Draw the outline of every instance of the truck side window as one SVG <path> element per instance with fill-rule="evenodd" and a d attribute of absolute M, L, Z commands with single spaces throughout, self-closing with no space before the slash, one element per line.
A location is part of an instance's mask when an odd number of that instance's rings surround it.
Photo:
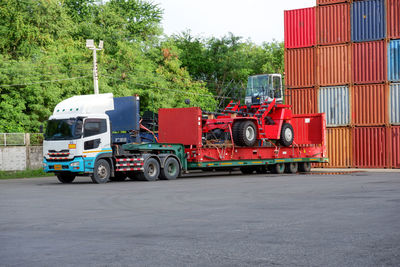
<path fill-rule="evenodd" d="M 101 142 L 101 140 L 99 139 L 95 139 L 93 140 L 92 140 L 84 142 L 84 148 L 85 150 L 98 148 Z"/>
<path fill-rule="evenodd" d="M 104 133 L 107 131 L 107 127 L 106 120 L 104 119 L 88 119 L 85 121 L 84 128 L 84 137 L 87 137 Z"/>

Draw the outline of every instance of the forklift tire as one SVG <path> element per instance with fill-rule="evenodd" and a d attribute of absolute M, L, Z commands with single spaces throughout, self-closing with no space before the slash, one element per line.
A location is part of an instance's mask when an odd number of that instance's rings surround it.
<path fill-rule="evenodd" d="M 250 147 L 254 145 L 256 143 L 257 139 L 257 133 L 255 125 L 252 121 L 248 120 L 244 120 L 236 122 L 233 126 L 232 131 L 232 132 L 235 144 L 241 146 L 246 146 Z"/>
<path fill-rule="evenodd" d="M 285 164 L 281 163 L 276 163 L 278 164 L 270 165 L 269 168 L 270 172 L 274 174 L 283 174 L 285 170 Z"/>
<path fill-rule="evenodd" d="M 109 177 L 110 181 L 125 181 L 127 177 L 126 173 L 124 172 L 115 172 L 115 173 L 114 177 L 110 177 L 110 179 Z"/>
<path fill-rule="evenodd" d="M 160 165 L 158 161 L 154 158 L 149 158 L 144 162 L 143 171 L 143 172 L 138 173 L 137 178 L 141 181 L 156 181 L 160 173 Z"/>
<path fill-rule="evenodd" d="M 309 162 L 302 162 L 300 163 L 299 164 L 299 172 L 310 172 L 311 170 L 311 163 Z"/>
<path fill-rule="evenodd" d="M 159 178 L 162 180 L 173 180 L 179 177 L 180 171 L 180 167 L 179 163 L 177 159 L 173 157 L 168 157 L 164 164 L 164 168 L 161 169 L 160 176 Z"/>
<path fill-rule="evenodd" d="M 106 183 L 109 181 L 110 177 L 110 166 L 107 160 L 102 159 L 98 159 L 100 160 L 97 160 L 94 166 L 94 171 L 91 175 L 91 180 L 92 178 L 93 183 L 101 184 Z"/>
<path fill-rule="evenodd" d="M 286 163 L 285 166 L 285 173 L 288 173 L 293 174 L 297 173 L 298 169 L 298 164 L 294 162 L 289 162 L 291 163 Z"/>
<path fill-rule="evenodd" d="M 72 183 L 74 180 L 76 176 L 75 174 L 71 173 L 57 173 L 56 175 L 58 179 L 61 183 Z"/>
<path fill-rule="evenodd" d="M 279 140 L 282 145 L 287 147 L 291 145 L 292 145 L 294 138 L 294 133 L 292 125 L 288 123 L 283 123 L 281 130 L 281 135 Z"/>
<path fill-rule="evenodd" d="M 256 169 L 254 168 L 256 167 L 250 166 L 246 167 L 240 167 L 240 171 L 244 174 L 253 174 Z"/>

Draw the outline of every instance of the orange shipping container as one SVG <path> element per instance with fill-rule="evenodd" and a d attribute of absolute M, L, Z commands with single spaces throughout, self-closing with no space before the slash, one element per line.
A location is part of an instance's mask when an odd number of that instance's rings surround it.
<path fill-rule="evenodd" d="M 390 154 L 391 158 L 391 167 L 394 168 L 400 168 L 400 126 L 395 126 L 390 129 L 390 148 L 392 149 L 388 150 L 392 152 Z"/>
<path fill-rule="evenodd" d="M 317 90 L 314 88 L 303 88 L 299 89 L 287 89 L 286 92 L 285 99 L 285 103 L 292 106 L 292 112 L 295 114 L 301 114 L 316 113 L 318 112 L 317 103 Z"/>
<path fill-rule="evenodd" d="M 350 2 L 350 0 L 317 0 L 317 5 L 327 5 L 341 3 L 346 2 Z"/>
<path fill-rule="evenodd" d="M 341 4 L 321 6 L 317 6 L 317 45 L 324 45 L 341 44 L 350 42 L 351 33 L 350 20 L 350 4 L 346 3 L 345 4 Z"/>
<path fill-rule="evenodd" d="M 400 38 L 400 1 L 396 0 L 387 0 L 387 37 L 392 39 L 396 39 Z"/>
<path fill-rule="evenodd" d="M 350 71 L 351 67 L 350 62 L 351 53 L 351 49 L 350 45 L 337 45 L 333 46 L 320 46 L 317 51 L 318 55 L 317 57 L 318 59 L 318 83 L 320 86 L 337 85 L 345 85 L 350 83 L 351 72 Z"/>
<path fill-rule="evenodd" d="M 358 126 L 370 126 L 385 125 L 389 123 L 388 116 L 388 86 L 384 84 L 370 84 L 368 85 L 357 85 L 353 86 L 351 91 L 352 111 L 352 124 Z"/>
<path fill-rule="evenodd" d="M 352 163 L 352 150 L 351 143 L 352 145 L 351 132 L 351 128 L 347 127 L 340 127 L 336 128 L 327 128 L 327 150 L 329 161 L 329 163 L 321 164 L 315 164 L 314 167 L 337 168 L 347 168 L 351 167 Z"/>
<path fill-rule="evenodd" d="M 298 88 L 313 87 L 315 83 L 316 48 L 302 48 L 298 49 L 285 49 L 285 70 L 286 88 Z"/>

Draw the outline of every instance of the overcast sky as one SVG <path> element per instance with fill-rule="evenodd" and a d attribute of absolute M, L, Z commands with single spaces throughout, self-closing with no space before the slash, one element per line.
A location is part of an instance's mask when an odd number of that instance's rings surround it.
<path fill-rule="evenodd" d="M 284 41 L 284 22 L 283 11 L 287 10 L 314 6 L 317 0 L 153 0 L 153 4 L 159 4 L 164 11 L 163 20 L 162 22 L 165 34 L 169 35 L 190 29 L 193 35 L 205 37 L 221 37 L 231 32 L 236 36 L 240 36 L 245 39 L 250 38 L 255 43 L 260 44 L 266 41 L 268 42 L 274 39 L 280 41 Z"/>

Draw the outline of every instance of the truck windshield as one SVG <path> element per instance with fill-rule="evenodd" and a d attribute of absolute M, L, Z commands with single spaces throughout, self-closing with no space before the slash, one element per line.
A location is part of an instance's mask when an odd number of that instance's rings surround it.
<path fill-rule="evenodd" d="M 248 79 L 247 87 L 246 92 L 246 96 L 256 97 L 259 96 L 267 96 L 269 95 L 271 90 L 270 79 L 269 75 L 258 75 L 256 76 L 250 76 Z"/>
<path fill-rule="evenodd" d="M 72 119 L 67 119 L 49 120 L 47 126 L 45 136 L 45 140 L 66 140 L 77 139 L 81 137 L 82 133 L 82 119 L 70 118 Z"/>

